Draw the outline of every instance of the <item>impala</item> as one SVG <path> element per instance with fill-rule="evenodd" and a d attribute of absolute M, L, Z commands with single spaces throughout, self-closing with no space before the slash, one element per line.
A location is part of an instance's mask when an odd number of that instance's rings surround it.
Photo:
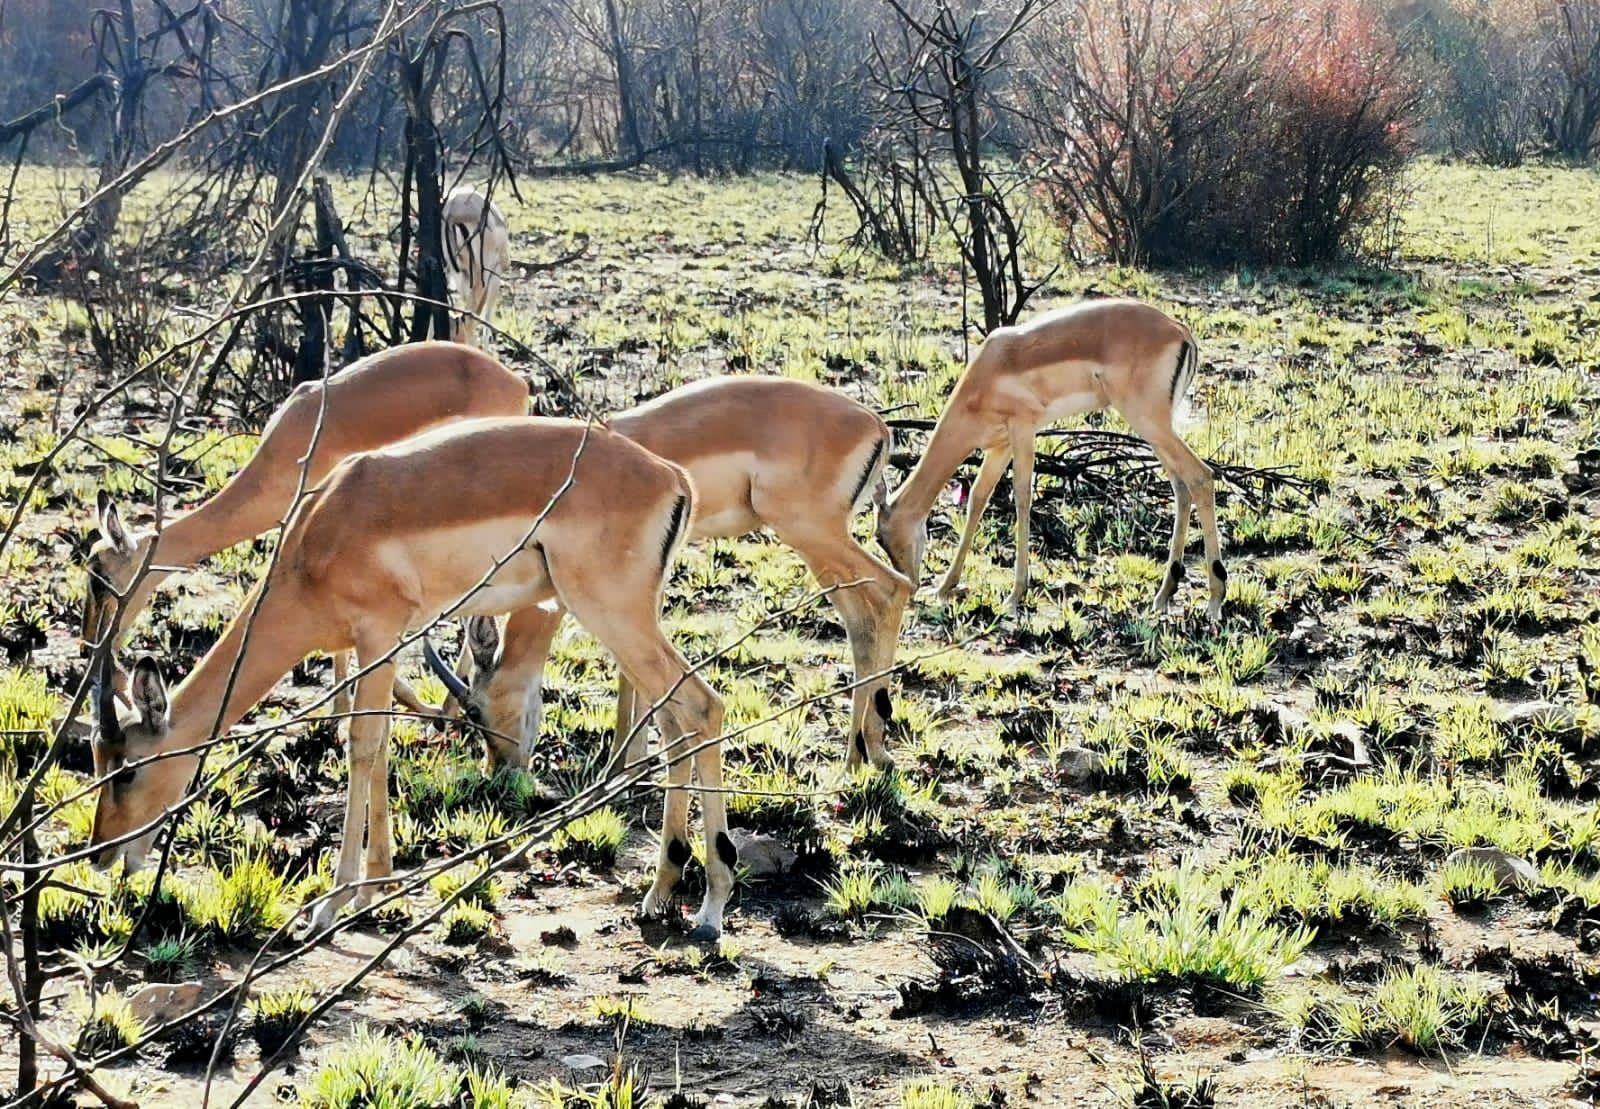
<path fill-rule="evenodd" d="M 497 614 L 555 602 L 568 611 L 613 654 L 640 694 L 659 706 L 669 782 L 656 879 L 641 908 L 647 915 L 662 911 L 688 857 L 687 812 L 691 768 L 700 780 L 707 847 L 707 892 L 694 924 L 699 939 L 719 935 L 738 854 L 726 833 L 720 754 L 721 702 L 663 636 L 658 623 L 665 574 L 690 527 L 694 488 L 685 472 L 619 435 L 571 421 L 523 417 L 462 422 L 348 459 L 296 509 L 285 531 L 279 560 L 223 635 L 168 698 L 153 660 L 140 660 L 131 684 L 137 719 L 119 720 L 114 697 L 104 693 L 94 758 L 101 786 L 91 839 L 97 864 L 137 867 L 155 833 L 141 832 L 179 801 L 197 766 L 193 748 L 236 722 L 309 652 L 354 650 L 361 667 L 350 737 L 348 793 L 334 893 L 318 907 L 311 928 L 324 928 L 345 903 L 370 898 L 347 887 L 363 877 L 380 880 L 392 874 L 393 845 L 387 790 L 389 704 L 396 642 L 446 614 Z"/>
<path fill-rule="evenodd" d="M 1023 325 L 996 329 L 982 343 L 941 414 L 921 459 L 891 500 L 879 506 L 878 537 L 897 569 L 917 583 L 926 545 L 926 520 L 946 483 L 975 448 L 983 452 L 960 541 L 938 591 L 946 601 L 954 594 L 979 521 L 1008 463 L 1014 463 L 1016 557 L 1013 589 L 1005 604 L 1011 613 L 1018 613 L 1030 581 L 1028 550 L 1035 434 L 1047 424 L 1069 415 L 1112 407 L 1148 443 L 1167 472 L 1174 493 L 1175 517 L 1166 571 L 1153 606 L 1164 612 L 1181 579 L 1191 506 L 1199 512 L 1210 585 L 1209 617 L 1219 619 L 1228 581 L 1218 534 L 1211 469 L 1174 432 L 1173 412 L 1191 384 L 1198 364 L 1197 349 L 1189 330 L 1156 309 L 1132 300 L 1096 300 L 1041 314 Z"/>
<path fill-rule="evenodd" d="M 503 276 L 508 272 L 510 263 L 509 232 L 503 213 L 487 196 L 471 186 L 458 186 L 447 195 L 442 206 L 443 244 L 452 293 L 467 311 L 456 324 L 452 337 L 461 342 L 475 343 L 479 318 L 487 320 L 492 316 L 501 294 Z"/>
<path fill-rule="evenodd" d="M 526 414 L 529 390 L 523 380 L 478 349 L 451 343 L 427 342 L 393 348 L 361 359 L 325 382 L 301 384 L 268 421 L 254 456 L 213 496 L 194 509 L 165 523 L 161 530 L 129 531 L 112 499 L 101 490 L 98 506 L 100 538 L 89 554 L 83 636 L 96 641 L 118 620 L 124 633 L 147 604 L 155 587 L 175 568 L 187 568 L 232 545 L 256 537 L 282 522 L 302 481 L 310 489 L 350 454 L 390 444 L 432 427 L 464 418 Z M 427 711 L 402 682 L 396 694 L 412 711 Z M 335 681 L 343 686 L 347 660 L 341 654 L 335 657 Z M 335 712 L 348 712 L 349 696 L 346 690 L 335 704 Z M 149 569 L 134 587 L 133 581 L 148 558 Z M 306 459 L 314 436 L 316 448 Z"/>
<path fill-rule="evenodd" d="M 880 416 L 835 390 L 791 379 L 727 376 L 687 385 L 609 419 L 607 427 L 688 470 L 696 487 L 699 508 L 689 539 L 738 536 L 765 527 L 800 554 L 840 615 L 851 646 L 855 672 L 847 763 L 891 766 L 883 741 L 893 703 L 883 673 L 892 666 L 902 613 L 911 593 L 911 582 L 865 550 L 850 533 L 851 522 L 880 485 L 891 437 Z M 509 618 L 503 648 L 496 644 L 494 623 L 476 623 L 468 641 L 478 674 L 470 688 L 429 653 L 425 656 L 466 712 L 491 731 L 518 737 L 525 749 L 536 741 L 540 721 L 543 672 L 551 641 L 561 621 L 560 611 L 524 610 Z M 643 757 L 644 733 L 637 723 L 636 693 L 624 678 L 619 687 L 616 749 L 627 743 L 629 762 Z"/>

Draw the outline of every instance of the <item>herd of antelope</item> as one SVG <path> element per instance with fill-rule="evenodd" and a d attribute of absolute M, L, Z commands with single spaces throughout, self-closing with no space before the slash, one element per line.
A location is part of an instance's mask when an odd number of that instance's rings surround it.
<path fill-rule="evenodd" d="M 310 924 L 317 930 L 393 872 L 387 746 L 391 701 L 431 714 L 395 671 L 394 646 L 446 616 L 468 618 L 461 667 L 451 671 L 424 640 L 427 662 L 486 740 L 490 765 L 526 768 L 540 729 L 543 669 L 560 619 L 568 612 L 616 658 L 620 676 L 614 766 L 641 763 L 647 719 L 659 727 L 669 780 L 656 876 L 640 911 L 662 914 L 688 859 L 689 784 L 697 779 L 705 828 L 707 887 L 691 936 L 719 936 L 738 856 L 726 829 L 720 748 L 722 702 L 661 631 L 662 589 L 684 543 L 768 529 L 800 554 L 844 622 L 855 664 L 847 763 L 892 766 L 884 735 L 893 710 L 888 683 L 904 611 L 920 579 L 929 513 L 970 452 L 983 452 L 961 537 L 938 593 L 952 595 L 982 513 L 1008 464 L 1014 466 L 1016 562 L 1009 611 L 1019 610 L 1029 585 L 1029 519 L 1036 432 L 1064 416 L 1112 407 L 1151 446 L 1171 479 L 1176 507 L 1167 568 L 1154 605 L 1163 611 L 1180 583 L 1191 505 L 1203 526 L 1211 618 L 1219 618 L 1226 587 L 1209 469 L 1173 430 L 1173 412 L 1198 367 L 1190 332 L 1155 308 L 1125 300 L 1089 301 L 991 332 L 964 371 L 914 471 L 891 497 L 883 477 L 892 439 L 881 416 L 834 389 L 781 378 L 727 375 L 682 387 L 598 424 L 530 416 L 526 383 L 470 342 L 498 299 L 509 256 L 506 220 L 480 192 L 457 189 L 443 208 L 453 295 L 468 309 L 451 342 L 421 342 L 370 355 L 323 383 L 300 386 L 267 424 L 255 455 L 216 495 L 158 531 L 132 531 L 104 492 L 97 507 L 100 538 L 89 555 L 84 638 L 116 646 L 162 576 L 285 522 L 275 560 L 224 634 L 169 695 L 155 661 L 144 657 L 127 673 L 108 661 L 97 682 L 94 768 L 101 783 L 91 841 L 96 865 L 139 867 L 168 811 L 183 798 L 207 739 L 232 727 L 309 653 L 333 654 L 337 713 L 349 713 L 348 792 L 334 894 L 321 902 Z M 852 520 L 872 502 L 887 564 L 852 537 Z"/>

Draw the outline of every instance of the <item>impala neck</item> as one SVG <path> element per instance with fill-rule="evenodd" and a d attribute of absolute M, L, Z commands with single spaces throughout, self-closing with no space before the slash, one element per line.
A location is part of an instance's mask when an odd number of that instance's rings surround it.
<path fill-rule="evenodd" d="M 276 583 L 261 602 L 253 623 L 251 617 L 264 582 L 251 592 L 221 638 L 171 694 L 170 726 L 159 745 L 163 751 L 192 746 L 215 734 L 222 735 L 260 702 L 289 670 L 319 645 L 312 622 L 316 607 L 292 596 L 293 589 Z M 245 652 L 236 677 L 231 677 L 242 647 Z"/>
<path fill-rule="evenodd" d="M 248 465 L 213 496 L 192 510 L 172 518 L 164 524 L 159 534 L 151 533 L 155 551 L 152 564 L 190 568 L 213 554 L 237 543 L 256 537 L 279 521 L 288 504 L 266 504 Z"/>
<path fill-rule="evenodd" d="M 890 515 L 897 520 L 922 520 L 929 514 L 949 481 L 977 444 L 968 433 L 963 419 L 952 416 L 953 402 L 942 413 L 921 457 L 904 483 L 897 489 L 888 502 Z"/>

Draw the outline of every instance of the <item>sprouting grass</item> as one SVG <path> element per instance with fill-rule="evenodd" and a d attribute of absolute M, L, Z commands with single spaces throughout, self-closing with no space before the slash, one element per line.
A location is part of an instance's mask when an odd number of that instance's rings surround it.
<path fill-rule="evenodd" d="M 118 993 L 105 993 L 97 997 L 93 1013 L 78 1034 L 78 1052 L 85 1057 L 92 1058 L 126 1047 L 138 1041 L 145 1031 L 143 1024 L 135 1014 L 127 998 Z"/>
<path fill-rule="evenodd" d="M 277 1051 L 313 1007 L 316 999 L 310 988 L 304 984 L 292 987 L 262 992 L 250 1002 L 251 1034 L 264 1056 Z"/>
<path fill-rule="evenodd" d="M 1269 858 L 1241 860 L 1222 883 L 1243 906 L 1265 917 L 1316 926 L 1357 925 L 1366 924 L 1391 930 L 1426 918 L 1428 903 L 1426 892 L 1418 885 L 1396 878 L 1369 864 L 1336 865 L 1324 860 L 1306 860 L 1280 853 Z"/>
<path fill-rule="evenodd" d="M 841 919 L 860 921 L 873 905 L 877 887 L 877 875 L 869 867 L 857 866 L 841 872 L 823 887 L 825 902 L 830 912 Z"/>
<path fill-rule="evenodd" d="M 594 869 L 609 870 L 615 865 L 618 850 L 626 837 L 627 825 L 620 813 L 609 807 L 602 807 L 572 821 L 562 828 L 553 839 L 552 846 L 563 861 L 579 862 Z"/>
<path fill-rule="evenodd" d="M 973 1109 L 976 1103 L 971 1096 L 954 1086 L 929 1079 L 919 1079 L 902 1084 L 900 1092 L 900 1109 Z"/>
<path fill-rule="evenodd" d="M 1395 970 L 1378 985 L 1369 1002 L 1367 1036 L 1391 1041 L 1417 1052 L 1430 1053 L 1449 1047 L 1462 1046 L 1467 1029 L 1483 1017 L 1487 1010 L 1489 998 L 1483 990 L 1464 980 L 1450 981 L 1438 967 L 1420 964 Z"/>
<path fill-rule="evenodd" d="M 285 923 L 293 910 L 291 884 L 267 856 L 257 853 L 238 853 L 221 869 L 211 868 L 195 882 L 185 887 L 180 896 L 188 923 L 198 933 L 221 943 L 247 943 L 259 940 Z"/>
<path fill-rule="evenodd" d="M 457 1104 L 462 1092 L 469 1094 L 471 1105 L 510 1105 L 512 1092 L 502 1079 L 477 1074 L 450 1064 L 417 1036 L 400 1039 L 363 1025 L 348 1042 L 334 1048 L 309 1078 L 301 1094 L 305 1109 L 358 1109 L 369 1106 L 420 1106 Z"/>
<path fill-rule="evenodd" d="M 1440 890 L 1456 909 L 1474 909 L 1481 908 L 1500 896 L 1502 891 L 1493 869 L 1487 863 L 1470 858 L 1450 862 L 1440 869 L 1438 881 Z"/>
<path fill-rule="evenodd" d="M 1423 963 L 1391 966 L 1373 986 L 1358 992 L 1323 984 L 1287 984 L 1274 990 L 1270 1005 L 1279 1018 L 1311 1047 L 1347 1051 L 1353 1049 L 1380 1051 L 1396 1047 L 1426 1055 L 1475 1045 L 1470 1038 L 1489 1014 L 1491 999 L 1484 987 L 1469 976 L 1455 976 L 1437 966 Z"/>
<path fill-rule="evenodd" d="M 430 888 L 441 901 L 448 899 L 464 887 L 468 887 L 459 904 L 474 904 L 492 912 L 499 904 L 505 893 L 505 882 L 497 876 L 484 874 L 479 870 L 464 867 L 449 871 L 432 878 Z"/>
<path fill-rule="evenodd" d="M 926 920 L 933 924 L 944 920 L 955 906 L 961 894 L 961 886 L 951 878 L 944 876 L 932 876 L 918 883 L 915 890 L 918 909 Z"/>
<path fill-rule="evenodd" d="M 1098 911 L 1078 928 L 1065 931 L 1067 942 L 1097 955 L 1110 971 L 1126 979 L 1142 982 L 1161 980 L 1183 981 L 1252 993 L 1257 992 L 1297 959 L 1316 936 L 1310 928 L 1283 928 L 1248 910 L 1238 901 L 1219 904 L 1215 885 L 1187 863 L 1171 874 L 1165 891 L 1156 891 L 1147 906 L 1122 916 Z"/>
<path fill-rule="evenodd" d="M 192 936 L 181 932 L 177 935 L 163 937 L 151 943 L 143 949 L 142 953 L 146 966 L 146 976 L 153 981 L 175 982 L 189 977 L 195 970 L 198 941 Z"/>
<path fill-rule="evenodd" d="M 464 900 L 451 907 L 440 920 L 440 930 L 443 941 L 452 946 L 472 946 L 484 939 L 494 927 L 495 919 L 493 912 L 480 904 Z"/>

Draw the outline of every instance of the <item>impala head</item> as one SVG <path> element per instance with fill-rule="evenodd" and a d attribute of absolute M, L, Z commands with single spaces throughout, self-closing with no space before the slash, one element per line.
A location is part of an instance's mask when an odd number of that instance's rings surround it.
<path fill-rule="evenodd" d="M 153 537 L 141 534 L 137 539 L 126 529 L 116 505 L 106 491 L 100 490 L 97 503 L 97 519 L 100 536 L 90 551 L 87 560 L 87 578 L 82 638 L 93 643 L 102 637 L 116 613 L 118 602 L 117 594 L 125 592 L 145 556 Z"/>
<path fill-rule="evenodd" d="M 920 572 L 927 544 L 927 530 L 926 517 L 910 511 L 896 512 L 894 503 L 886 500 L 881 488 L 876 496 L 877 540 L 889 557 L 892 566 L 909 580 L 914 591 L 920 581 Z"/>
<path fill-rule="evenodd" d="M 467 621 L 466 641 L 474 663 L 471 683 L 464 681 L 440 656 L 426 635 L 423 640 L 425 662 L 460 706 L 462 718 L 483 738 L 489 772 L 502 767 L 525 769 L 529 766 L 531 744 L 523 741 L 524 730 L 520 712 L 494 696 L 491 688 L 500 662 L 500 635 L 495 619 L 485 616 L 474 616 Z"/>
<path fill-rule="evenodd" d="M 130 675 L 129 694 L 135 714 L 123 719 L 112 684 L 113 668 L 108 654 L 94 693 L 99 728 L 92 744 L 96 778 L 107 778 L 100 787 L 90 843 L 94 847 L 119 838 L 154 819 L 182 797 L 195 764 L 194 756 L 172 757 L 135 767 L 131 765 L 164 749 L 171 726 L 167 694 L 156 662 L 148 656 L 140 659 Z M 138 869 L 156 836 L 154 830 L 134 840 L 107 846 L 90 860 L 97 868 L 108 868 L 121 858 L 128 873 Z"/>

